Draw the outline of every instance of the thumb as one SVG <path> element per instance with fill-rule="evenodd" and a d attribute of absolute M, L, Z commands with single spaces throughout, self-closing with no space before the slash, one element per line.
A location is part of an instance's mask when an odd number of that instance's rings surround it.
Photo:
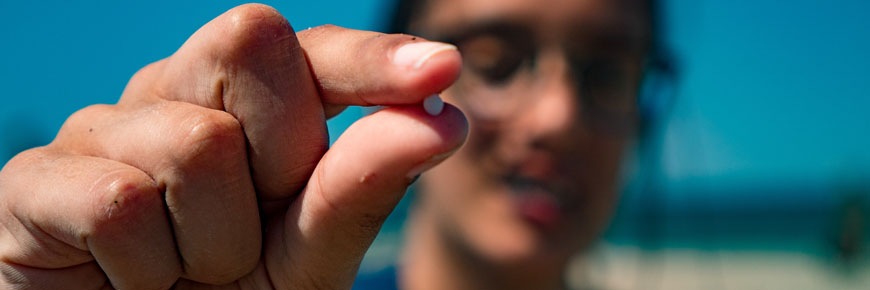
<path fill-rule="evenodd" d="M 360 262 L 384 221 L 404 194 L 407 187 L 419 173 L 443 161 L 463 143 L 468 131 L 467 121 L 460 111 L 448 104 L 438 116 L 428 115 L 421 106 L 392 107 L 379 111 L 356 122 L 342 135 L 317 166 L 306 188 L 289 209 L 283 222 L 283 229 L 269 230 L 265 251 L 278 251 L 265 254 L 272 277 L 286 277 L 296 285 L 305 281 L 331 289 L 350 287 Z M 275 273 L 274 266 L 284 273 Z M 305 265 L 302 272 L 298 265 Z"/>

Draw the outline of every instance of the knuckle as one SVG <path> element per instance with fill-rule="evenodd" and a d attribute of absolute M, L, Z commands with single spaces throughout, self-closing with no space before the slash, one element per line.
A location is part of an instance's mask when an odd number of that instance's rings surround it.
<path fill-rule="evenodd" d="M 0 170 L 0 201 L 9 198 L 13 195 L 20 194 L 20 192 L 26 192 L 26 188 L 31 187 L 26 183 L 30 181 L 25 177 L 27 172 L 35 170 L 49 156 L 45 147 L 37 147 L 20 152 L 8 161 Z"/>
<path fill-rule="evenodd" d="M 217 160 L 221 158 L 231 157 L 235 157 L 244 152 L 245 148 L 245 138 L 241 125 L 233 116 L 228 113 L 220 111 L 210 111 L 199 114 L 189 117 L 187 131 L 181 146 L 183 149 L 180 156 L 182 163 L 195 162 L 200 162 L 204 160 Z"/>
<path fill-rule="evenodd" d="M 246 53 L 244 49 L 254 46 L 273 43 L 278 40 L 296 36 L 289 22 L 276 10 L 269 6 L 261 4 L 245 4 L 234 8 L 227 12 L 229 24 L 227 34 L 232 42 L 231 51 L 242 53 Z"/>
<path fill-rule="evenodd" d="M 61 138 L 67 135 L 74 134 L 76 135 L 87 132 L 92 129 L 91 124 L 96 123 L 95 121 L 106 115 L 115 106 L 111 105 L 98 104 L 94 105 L 90 105 L 75 112 L 66 120 L 61 129 L 58 138 Z"/>
<path fill-rule="evenodd" d="M 164 61 L 160 60 L 162 61 L 153 62 L 146 65 L 135 72 L 128 82 L 128 85 L 133 84 L 147 80 L 153 78 L 153 76 Z"/>
<path fill-rule="evenodd" d="M 0 180 L 4 180 L 6 178 L 11 178 L 16 176 L 15 171 L 21 171 L 24 167 L 34 163 L 44 155 L 42 147 L 37 147 L 39 148 L 34 148 L 23 151 L 12 157 L 0 171 Z M 7 182 L 0 182 L 0 185 L 7 184 Z"/>
<path fill-rule="evenodd" d="M 278 17 L 283 18 L 279 12 L 275 9 L 268 5 L 256 3 L 249 3 L 247 4 L 243 4 L 232 8 L 229 12 L 234 18 L 238 17 L 242 19 L 254 19 L 270 17 Z"/>
<path fill-rule="evenodd" d="M 159 61 L 148 64 L 137 71 L 130 79 L 120 99 L 119 104 L 141 99 L 148 96 L 155 96 L 162 97 L 164 94 L 160 91 L 160 87 L 155 85 L 157 81 L 162 73 L 167 61 L 164 59 Z"/>
<path fill-rule="evenodd" d="M 85 144 L 89 143 L 88 135 L 95 130 L 95 126 L 103 124 L 102 120 L 106 119 L 114 108 L 114 105 L 97 104 L 99 105 L 91 105 L 77 111 L 69 116 L 62 126 L 55 138 L 49 146 L 74 153 L 83 154 L 87 154 L 88 148 Z"/>
<path fill-rule="evenodd" d="M 90 105 L 75 112 L 69 117 L 67 122 L 71 122 L 75 123 L 79 121 L 87 121 L 91 120 L 96 116 L 104 114 L 113 107 L 112 105 L 98 104 Z"/>
<path fill-rule="evenodd" d="M 112 233 L 114 228 L 140 224 L 148 212 L 162 206 L 162 199 L 156 184 L 147 174 L 131 168 L 109 171 L 96 180 L 92 188 L 92 193 L 99 197 L 94 199 L 97 203 L 95 206 L 92 232 L 88 234 Z"/>

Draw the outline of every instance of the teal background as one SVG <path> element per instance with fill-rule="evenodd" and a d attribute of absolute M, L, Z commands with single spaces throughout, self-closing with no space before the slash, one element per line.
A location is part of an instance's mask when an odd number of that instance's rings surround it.
<path fill-rule="evenodd" d="M 738 249 L 808 253 L 825 261 L 838 258 L 836 241 L 847 212 L 858 211 L 862 253 L 866 253 L 870 220 L 870 61 L 870 1 L 672 0 L 664 2 L 663 40 L 673 53 L 680 72 L 671 114 L 662 119 L 628 168 L 625 199 L 606 240 L 613 244 L 638 246 L 649 249 L 688 248 L 705 250 Z M 0 8 L 0 164 L 26 148 L 48 144 L 67 116 L 90 103 L 115 103 L 129 78 L 142 66 L 170 55 L 200 26 L 241 1 L 1 1 Z M 386 22 L 392 1 L 266 1 L 285 15 L 297 30 L 328 23 L 359 29 L 381 29 Z M 362 115 L 361 108 L 352 108 L 329 123 L 332 140 L 351 122 Z M 395 241 L 404 211 L 400 209 L 379 241 Z"/>
<path fill-rule="evenodd" d="M 0 5 L 0 85 L 3 103 L 0 107 L 0 164 L 4 163 L 16 153 L 26 148 L 48 143 L 66 118 L 75 111 L 90 104 L 116 102 L 130 77 L 141 67 L 170 55 L 199 27 L 230 8 L 246 2 L 238 1 L 17 1 L 2 0 Z M 291 21 L 291 25 L 297 30 L 324 24 L 332 24 L 359 29 L 376 29 L 384 19 L 382 11 L 392 9 L 391 4 L 384 1 L 271 1 L 266 3 L 276 8 Z M 341 118 L 344 125 L 332 131 L 343 129 L 353 118 L 349 115 L 360 116 L 361 110 L 351 109 L 348 117 Z"/>

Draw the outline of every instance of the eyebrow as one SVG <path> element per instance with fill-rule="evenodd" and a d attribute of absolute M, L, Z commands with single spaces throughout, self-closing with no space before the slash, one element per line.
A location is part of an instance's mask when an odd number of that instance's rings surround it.
<path fill-rule="evenodd" d="M 585 51 L 591 55 L 634 55 L 642 57 L 649 53 L 651 48 L 651 36 L 639 33 L 627 23 L 608 23 L 582 20 L 570 25 L 565 38 L 558 41 L 568 50 Z M 434 34 L 434 40 L 456 43 L 471 37 L 487 35 L 505 36 L 514 41 L 521 41 L 526 40 L 532 42 L 540 42 L 540 34 L 534 28 L 534 23 L 529 19 L 514 17 L 499 17 L 473 21 L 460 24 L 451 28 L 439 29 L 440 33 Z M 530 50 L 536 50 L 535 44 L 530 44 Z"/>
<path fill-rule="evenodd" d="M 575 45 L 591 46 L 596 49 L 610 49 L 641 52 L 647 52 L 650 48 L 651 36 L 638 31 L 627 24 L 623 23 L 605 23 L 587 22 L 572 25 L 573 29 L 568 34 L 576 37 L 577 41 L 566 40 L 566 44 L 571 45 Z"/>
<path fill-rule="evenodd" d="M 564 44 L 572 45 L 573 44 L 592 45 L 597 48 L 604 48 L 645 51 L 649 46 L 649 36 L 638 33 L 631 33 L 632 29 L 626 25 L 586 22 L 572 24 L 571 29 L 567 31 L 569 38 L 562 40 Z M 438 33 L 442 40 L 455 40 L 471 36 L 487 34 L 508 35 L 531 37 L 539 37 L 539 33 L 532 29 L 533 25 L 530 21 L 519 18 L 500 18 L 496 19 L 486 19 L 468 23 L 451 29 L 442 29 L 442 31 L 454 31 L 461 30 L 457 33 Z M 532 39 L 533 42 L 540 39 Z"/>
<path fill-rule="evenodd" d="M 590 33 L 578 38 L 572 39 L 565 42 L 566 47 L 570 49 L 576 49 L 591 52 L 603 52 L 606 54 L 644 54 L 648 52 L 649 48 L 649 44 L 641 38 L 631 36 L 626 34 L 612 33 Z"/>
<path fill-rule="evenodd" d="M 536 37 L 529 25 L 518 19 L 489 19 L 465 24 L 461 26 L 463 28 L 443 29 L 441 31 L 455 31 L 452 33 L 438 33 L 438 40 L 455 41 L 469 37 L 489 34 L 500 35 L 509 35 L 525 37 Z"/>

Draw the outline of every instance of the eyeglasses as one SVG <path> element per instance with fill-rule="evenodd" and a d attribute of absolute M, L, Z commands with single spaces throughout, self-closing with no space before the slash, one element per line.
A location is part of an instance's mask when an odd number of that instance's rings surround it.
<path fill-rule="evenodd" d="M 524 25 L 512 23 L 489 23 L 471 28 L 462 32 L 437 38 L 457 45 L 463 56 L 463 76 L 454 87 L 454 94 L 474 118 L 486 122 L 497 122 L 510 117 L 536 99 L 536 89 L 540 76 L 546 73 L 538 63 L 541 53 L 546 47 L 541 44 L 534 33 Z M 663 62 L 651 60 L 644 47 L 632 43 L 623 37 L 591 36 L 578 32 L 575 38 L 560 41 L 559 45 L 566 64 L 570 72 L 574 92 L 579 97 L 584 119 L 588 124 L 599 130 L 614 133 L 632 132 L 651 110 L 640 106 L 661 103 L 642 99 L 641 91 L 649 91 L 646 74 L 661 71 L 656 67 Z M 671 79 L 658 77 L 656 83 Z"/>

